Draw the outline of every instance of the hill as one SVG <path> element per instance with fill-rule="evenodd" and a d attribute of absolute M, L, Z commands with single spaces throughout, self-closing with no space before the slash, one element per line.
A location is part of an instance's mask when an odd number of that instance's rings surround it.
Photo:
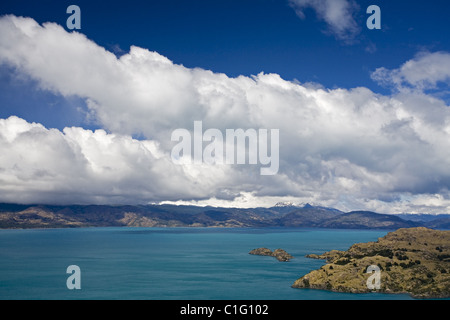
<path fill-rule="evenodd" d="M 416 228 L 400 229 L 390 233 L 374 242 L 354 244 L 346 251 L 333 250 L 320 255 L 314 254 L 307 256 L 311 258 L 325 259 L 327 264 L 307 274 L 295 281 L 293 288 L 308 288 L 343 292 L 362 293 L 374 291 L 368 288 L 367 281 L 370 275 L 366 271 L 369 266 L 378 266 L 380 270 L 380 287 L 377 291 L 387 293 L 406 293 L 418 298 L 443 298 L 450 297 L 450 231 L 441 231 L 420 227 Z"/>

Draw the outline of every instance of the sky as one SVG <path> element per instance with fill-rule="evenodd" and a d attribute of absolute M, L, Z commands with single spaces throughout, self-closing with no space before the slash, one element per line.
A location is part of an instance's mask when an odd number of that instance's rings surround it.
<path fill-rule="evenodd" d="M 123 1 L 2 1 L 0 12 L 0 202 L 56 204 L 129 204 L 168 203 L 246 207 L 271 206 L 281 201 L 315 204 L 345 210 L 369 210 L 386 213 L 450 213 L 450 47 L 448 17 L 449 1 L 261 0 Z M 260 175 L 261 162 L 256 164 L 175 162 L 173 158 L 173 131 L 181 129 L 194 134 L 195 121 L 201 121 L 204 130 L 213 129 L 224 134 L 229 130 L 279 130 L 279 142 L 269 150 L 279 152 L 279 169 L 274 175 Z M 371 4 L 380 7 L 381 29 L 368 29 L 366 22 L 372 13 L 365 12 Z M 75 3 L 81 10 L 80 29 L 69 29 L 67 8 Z"/>

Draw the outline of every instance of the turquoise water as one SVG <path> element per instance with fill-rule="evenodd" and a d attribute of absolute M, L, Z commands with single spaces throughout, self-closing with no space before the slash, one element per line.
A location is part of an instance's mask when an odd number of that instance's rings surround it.
<path fill-rule="evenodd" d="M 322 265 L 324 261 L 305 258 L 308 253 L 322 253 L 331 249 L 346 250 L 354 243 L 372 241 L 385 235 L 388 231 L 358 230 L 276 229 L 242 229 L 166 228 L 83 228 L 77 229 L 0 230 L 0 299 L 127 299 L 178 300 L 276 300 L 341 299 L 410 299 L 408 295 L 366 294 L 348 294 L 306 289 L 294 289 L 290 287 L 297 278 Z M 278 262 L 275 258 L 249 255 L 248 251 L 259 247 L 267 247 L 271 249 L 283 248 L 296 258 L 287 263 Z M 69 276 L 66 272 L 68 265 L 78 265 L 81 270 L 81 290 L 69 290 L 65 283 Z"/>

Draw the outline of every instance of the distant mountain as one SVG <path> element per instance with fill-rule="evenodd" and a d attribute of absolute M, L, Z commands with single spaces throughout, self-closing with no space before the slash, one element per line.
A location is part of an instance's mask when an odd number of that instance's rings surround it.
<path fill-rule="evenodd" d="M 445 215 L 413 221 L 404 219 L 399 216 L 363 211 L 343 212 L 336 209 L 306 204 L 302 206 L 284 203 L 270 208 L 225 208 L 190 206 L 162 205 L 129 205 L 119 206 L 97 205 L 70 205 L 66 206 L 38 205 L 0 204 L 0 228 L 46 228 L 91 227 L 127 226 L 142 227 L 296 227 L 350 229 L 388 229 L 407 228 L 421 226 L 438 229 L 450 229 L 450 218 Z"/>
<path fill-rule="evenodd" d="M 450 214 L 437 214 L 439 215 L 433 214 L 397 214 L 396 216 L 408 221 L 413 221 L 423 226 L 435 229 L 450 229 Z"/>
<path fill-rule="evenodd" d="M 334 217 L 323 222 L 321 226 L 324 228 L 353 229 L 392 229 L 416 227 L 420 225 L 419 223 L 407 220 L 404 220 L 397 216 L 393 215 L 383 214 L 367 211 L 355 211 L 353 212 L 345 213 Z"/>
<path fill-rule="evenodd" d="M 435 219 L 424 224 L 427 226 L 427 227 L 435 229 L 450 229 L 450 217 L 446 217 L 440 218 L 439 217 Z"/>
<path fill-rule="evenodd" d="M 303 207 L 303 205 L 288 201 L 284 201 L 286 202 L 280 202 L 276 203 L 275 208 L 280 207 Z"/>
<path fill-rule="evenodd" d="M 406 213 L 402 214 L 397 214 L 395 215 L 405 220 L 407 220 L 419 222 L 429 222 L 436 219 L 446 218 L 450 218 L 450 214 L 438 214 L 440 215 L 432 214 L 411 214 Z"/>
<path fill-rule="evenodd" d="M 314 207 L 310 205 L 305 205 L 303 208 L 297 209 L 285 215 L 277 220 L 277 225 L 281 226 L 290 227 L 323 227 L 324 221 L 335 218 L 343 213 L 337 210 L 319 207 Z"/>

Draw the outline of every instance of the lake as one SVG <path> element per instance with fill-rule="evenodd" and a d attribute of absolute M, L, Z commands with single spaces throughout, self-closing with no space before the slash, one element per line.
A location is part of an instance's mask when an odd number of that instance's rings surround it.
<path fill-rule="evenodd" d="M 375 293 L 363 294 L 336 293 L 319 290 L 290 288 L 296 279 L 324 264 L 324 261 L 305 258 L 308 253 L 322 253 L 332 249 L 347 250 L 353 243 L 375 241 L 389 232 L 381 230 L 345 230 L 266 228 L 134 228 L 121 227 L 111 228 L 0 230 L 0 300 L 31 299 L 67 299 L 200 300 L 280 300 L 399 299 L 412 299 L 407 295 L 392 295 Z M 289 262 L 279 262 L 273 257 L 248 255 L 249 251 L 259 247 L 266 247 L 272 249 L 282 248 L 295 257 Z M 68 290 L 66 281 L 71 274 L 65 273 L 69 265 L 77 265 L 80 269 L 81 290 Z"/>

